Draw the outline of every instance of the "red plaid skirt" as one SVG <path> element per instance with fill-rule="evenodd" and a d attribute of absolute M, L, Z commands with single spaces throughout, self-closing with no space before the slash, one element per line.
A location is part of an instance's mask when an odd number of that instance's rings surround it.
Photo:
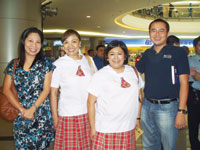
<path fill-rule="evenodd" d="M 56 130 L 56 134 L 54 146 L 54 150 L 91 150 L 91 141 L 89 135 L 90 129 L 88 117 L 88 114 L 78 116 L 62 117 L 60 115 L 58 125 Z"/>
<path fill-rule="evenodd" d="M 96 138 L 92 141 L 92 150 L 136 150 L 135 132 L 136 131 L 132 130 L 130 131 L 118 133 L 103 133 L 97 132 Z"/>

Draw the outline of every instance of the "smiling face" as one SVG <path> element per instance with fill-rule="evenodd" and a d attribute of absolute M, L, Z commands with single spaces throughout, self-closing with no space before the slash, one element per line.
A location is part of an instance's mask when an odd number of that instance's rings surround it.
<path fill-rule="evenodd" d="M 112 49 L 108 52 L 108 61 L 111 67 L 118 73 L 123 72 L 124 68 L 125 54 L 121 47 L 116 47 Z"/>
<path fill-rule="evenodd" d="M 151 26 L 149 33 L 150 37 L 150 38 L 154 44 L 155 47 L 162 47 L 166 45 L 166 43 L 169 31 L 168 33 L 165 23 L 161 22 L 154 22 Z"/>
<path fill-rule="evenodd" d="M 105 47 L 99 47 L 96 53 L 97 53 L 98 56 L 102 59 L 104 59 Z"/>
<path fill-rule="evenodd" d="M 25 51 L 25 55 L 28 56 L 33 56 L 35 57 L 40 51 L 42 45 L 41 43 L 41 39 L 38 33 L 30 33 L 25 40 L 25 45 L 24 43 Z"/>
<path fill-rule="evenodd" d="M 68 56 L 74 59 L 78 58 L 79 56 L 79 49 L 81 45 L 81 42 L 78 37 L 74 34 L 70 35 L 68 38 L 67 37 L 63 43 L 64 49 L 64 50 Z"/>

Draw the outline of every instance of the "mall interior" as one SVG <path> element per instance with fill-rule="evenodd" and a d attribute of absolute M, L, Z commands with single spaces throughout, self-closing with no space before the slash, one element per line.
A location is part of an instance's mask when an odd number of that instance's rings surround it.
<path fill-rule="evenodd" d="M 64 55 L 64 53 L 61 41 L 61 36 L 64 31 L 68 29 L 76 29 L 80 34 L 82 39 L 81 48 L 82 53 L 87 54 L 89 49 L 95 50 L 95 47 L 99 44 L 107 45 L 111 41 L 115 39 L 120 40 L 125 42 L 129 51 L 129 65 L 134 66 L 136 58 L 141 56 L 144 51 L 152 46 L 152 42 L 149 38 L 148 30 L 148 26 L 151 21 L 157 18 L 161 18 L 169 22 L 170 26 L 170 35 L 174 35 L 180 38 L 180 46 L 187 46 L 190 50 L 189 56 L 193 56 L 195 53 L 192 43 L 194 38 L 198 37 L 200 34 L 200 0 L 150 0 L 68 0 L 0 0 L 0 73 L 0 84 L 3 85 L 4 74 L 4 70 L 8 62 L 12 59 L 18 57 L 18 44 L 20 35 L 25 28 L 32 27 L 37 27 L 43 31 L 45 38 L 43 45 L 45 54 L 53 61 Z M 0 150 L 14 150 L 13 127 L 12 123 L 7 122 L 0 118 Z M 191 150 L 188 135 L 188 129 L 186 125 L 186 128 L 180 130 L 177 145 L 177 150 Z M 142 140 L 141 137 L 137 140 L 137 150 L 142 150 Z M 53 150 L 53 145 L 49 148 Z"/>

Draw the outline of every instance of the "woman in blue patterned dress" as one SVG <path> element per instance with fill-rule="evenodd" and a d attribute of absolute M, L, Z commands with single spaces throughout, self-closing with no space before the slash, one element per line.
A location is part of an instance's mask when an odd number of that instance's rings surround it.
<path fill-rule="evenodd" d="M 11 103 L 19 110 L 19 115 L 14 121 L 14 132 L 15 146 L 16 150 L 46 150 L 51 144 L 54 138 L 54 132 L 51 112 L 49 99 L 48 95 L 49 93 L 52 74 L 54 67 L 51 62 L 51 61 L 42 55 L 43 49 L 42 51 L 43 36 L 42 32 L 36 28 L 31 27 L 27 29 L 22 33 L 19 45 L 20 55 L 16 70 L 14 77 L 14 83 L 18 93 L 19 101 L 14 97 L 10 90 L 11 84 L 11 79 L 13 68 L 14 59 L 9 63 L 5 71 L 4 90 L 3 90 L 5 94 L 8 98 Z"/>

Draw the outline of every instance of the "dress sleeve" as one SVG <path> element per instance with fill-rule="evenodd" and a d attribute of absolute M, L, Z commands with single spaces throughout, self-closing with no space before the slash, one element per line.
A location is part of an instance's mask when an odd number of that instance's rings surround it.
<path fill-rule="evenodd" d="M 62 73 L 60 68 L 58 64 L 54 63 L 53 66 L 54 64 L 55 68 L 53 72 L 51 84 L 51 87 L 58 88 L 59 88 L 60 84 L 60 82 L 61 76 L 60 78 L 61 73 Z"/>
<path fill-rule="evenodd" d="M 49 72 L 54 70 L 56 68 L 55 65 L 53 65 L 52 61 L 49 59 L 45 57 L 44 59 L 45 61 L 45 74 L 49 73 Z"/>
<path fill-rule="evenodd" d="M 8 64 L 4 71 L 4 73 L 9 75 L 12 76 L 13 71 L 14 59 L 12 59 Z"/>

